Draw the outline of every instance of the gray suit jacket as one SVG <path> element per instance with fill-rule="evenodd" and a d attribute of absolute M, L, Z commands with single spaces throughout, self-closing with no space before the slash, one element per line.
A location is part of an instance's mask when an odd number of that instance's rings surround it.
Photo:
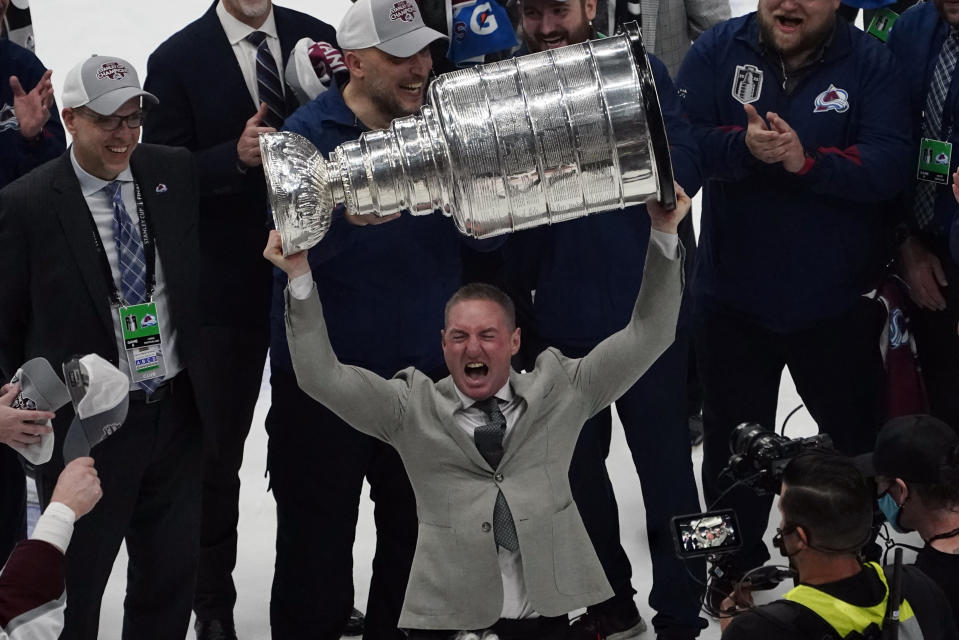
<path fill-rule="evenodd" d="M 496 546 L 490 526 L 497 491 L 503 490 L 516 524 L 526 585 L 532 607 L 541 614 L 554 617 L 613 596 L 572 498 L 567 474 L 581 425 L 631 387 L 673 341 L 682 291 L 682 259 L 668 260 L 657 247 L 649 248 L 643 283 L 628 327 L 606 339 L 582 359 L 569 359 L 553 348 L 541 353 L 531 373 L 511 373 L 510 383 L 515 394 L 525 401 L 525 410 L 513 426 L 500 465 L 494 471 L 481 456 L 470 436 L 453 420 L 460 403 L 450 376 L 436 383 L 414 368 L 403 369 L 388 381 L 364 369 L 339 363 L 331 348 L 317 292 L 301 302 L 287 293 L 287 333 L 299 387 L 355 428 L 395 446 L 403 460 L 416 496 L 419 525 L 417 545 L 399 627 L 423 629 L 475 629 L 488 627 L 499 618 L 504 600 Z"/>

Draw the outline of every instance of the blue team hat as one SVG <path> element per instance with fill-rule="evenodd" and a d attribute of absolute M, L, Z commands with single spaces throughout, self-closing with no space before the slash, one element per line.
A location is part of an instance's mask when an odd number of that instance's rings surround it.
<path fill-rule="evenodd" d="M 481 0 L 473 4 L 460 8 L 453 17 L 448 58 L 457 65 L 485 55 L 515 47 L 518 43 L 505 7 L 495 0 Z"/>

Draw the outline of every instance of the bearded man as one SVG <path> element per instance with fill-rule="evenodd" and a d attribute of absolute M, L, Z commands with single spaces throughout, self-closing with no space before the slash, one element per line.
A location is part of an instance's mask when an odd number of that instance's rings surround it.
<path fill-rule="evenodd" d="M 914 165 L 908 128 L 908 95 L 894 57 L 880 42 L 835 17 L 840 0 L 759 0 L 758 11 L 718 25 L 695 41 L 678 74 L 677 85 L 701 147 L 705 178 L 701 241 L 694 280 L 694 338 L 704 393 L 704 447 L 703 484 L 707 504 L 712 505 L 729 484 L 719 480 L 729 456 L 729 435 L 737 424 L 754 421 L 773 429 L 781 374 L 787 366 L 808 411 L 844 454 L 860 453 L 872 443 L 879 420 L 882 367 L 879 349 L 879 305 L 861 295 L 873 289 L 886 262 L 887 203 L 905 186 Z M 769 556 L 762 539 L 772 503 L 739 486 L 715 506 L 736 508 L 745 540 L 738 569 L 761 565 Z"/>

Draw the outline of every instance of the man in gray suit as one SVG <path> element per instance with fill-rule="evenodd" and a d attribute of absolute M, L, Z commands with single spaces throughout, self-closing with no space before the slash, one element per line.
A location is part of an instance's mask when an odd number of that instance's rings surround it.
<path fill-rule="evenodd" d="M 581 425 L 628 389 L 673 341 L 683 285 L 682 250 L 675 230 L 691 205 L 688 197 L 678 188 L 679 205 L 671 212 L 652 202 L 648 207 L 652 229 L 641 288 L 629 324 L 580 359 L 567 358 L 554 348 L 541 353 L 531 373 L 512 372 L 509 361 L 521 346 L 510 299 L 494 287 L 473 284 L 458 290 L 447 305 L 442 344 L 449 376 L 436 383 L 415 368 L 405 368 L 388 381 L 361 367 L 342 365 L 332 350 L 305 252 L 283 259 L 278 233 L 273 232 L 263 254 L 289 276 L 286 298 L 286 331 L 299 387 L 357 429 L 393 445 L 402 458 L 416 496 L 419 527 L 416 551 L 400 622 L 413 638 L 445 638 L 457 630 L 493 629 L 502 638 L 559 638 L 566 630 L 566 612 L 610 598 L 612 592 L 573 502 L 567 472 Z"/>

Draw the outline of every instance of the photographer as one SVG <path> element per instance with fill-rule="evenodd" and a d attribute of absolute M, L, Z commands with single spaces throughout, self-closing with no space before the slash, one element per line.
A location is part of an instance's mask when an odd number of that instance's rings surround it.
<path fill-rule="evenodd" d="M 880 508 L 893 528 L 900 533 L 916 530 L 926 544 L 919 552 L 915 565 L 936 582 L 953 605 L 954 620 L 959 628 L 959 436 L 947 423 L 928 415 L 914 415 L 895 418 L 887 423 L 878 435 L 874 452 L 857 460 L 865 474 L 876 477 Z"/>
<path fill-rule="evenodd" d="M 871 536 L 873 494 L 869 484 L 849 459 L 833 453 L 817 451 L 798 455 L 785 468 L 778 507 L 781 513 L 781 522 L 773 542 L 797 573 L 799 584 L 774 603 L 752 608 L 748 590 L 740 588 L 723 603 L 723 609 L 746 609 L 734 617 L 721 619 L 724 640 L 816 638 L 877 637 L 885 615 L 891 577 L 876 564 L 861 562 L 858 552 Z M 916 638 L 953 640 L 959 638 L 946 597 L 931 580 L 913 567 L 905 567 L 902 573 L 902 602 L 899 619 L 899 633 L 903 640 Z"/>

